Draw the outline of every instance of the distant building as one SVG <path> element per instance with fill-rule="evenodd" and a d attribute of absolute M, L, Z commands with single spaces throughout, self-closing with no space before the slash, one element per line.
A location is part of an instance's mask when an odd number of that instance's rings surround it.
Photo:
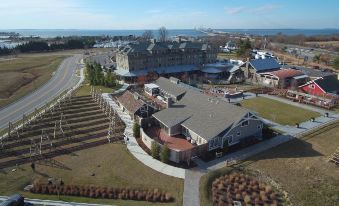
<path fill-rule="evenodd" d="M 115 71 L 122 81 L 135 83 L 139 80 L 147 81 L 150 79 L 148 75 L 152 74 L 154 77 L 154 74 L 160 75 L 165 74 L 169 74 L 190 72 L 199 70 L 203 64 L 216 62 L 217 56 L 217 50 L 207 43 L 193 42 L 157 42 L 153 40 L 152 42 L 142 42 L 132 43 L 120 48 L 119 49 L 116 54 L 117 69 Z"/>
<path fill-rule="evenodd" d="M 289 88 L 296 89 L 301 85 L 306 83 L 309 79 L 309 77 L 302 72 L 303 71 L 292 69 L 282 69 L 276 71 L 264 73 L 260 74 L 261 77 L 261 81 L 263 85 L 273 87 L 284 89 Z"/>
<path fill-rule="evenodd" d="M 333 75 L 329 76 L 320 77 L 316 79 L 310 81 L 305 84 L 300 86 L 299 89 L 304 92 L 308 94 L 319 96 L 323 96 L 327 94 L 338 95 L 339 93 L 339 81 L 336 76 L 331 76 Z"/>
<path fill-rule="evenodd" d="M 248 60 L 247 62 L 240 66 L 240 67 L 244 73 L 244 75 L 247 81 L 249 81 L 253 83 L 262 83 L 263 79 L 265 76 L 264 74 L 266 73 L 280 70 L 281 66 L 277 61 L 276 59 L 272 58 L 268 58 L 266 59 L 256 59 Z"/>

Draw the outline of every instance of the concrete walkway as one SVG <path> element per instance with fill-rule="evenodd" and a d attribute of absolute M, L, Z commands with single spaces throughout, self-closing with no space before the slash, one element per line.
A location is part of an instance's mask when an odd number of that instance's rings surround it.
<path fill-rule="evenodd" d="M 87 203 L 69 202 L 59 201 L 48 200 L 34 199 L 30 199 L 26 198 L 24 199 L 25 203 L 30 203 L 34 205 L 51 206 L 115 206 L 113 205 L 95 204 Z M 0 203 L 8 199 L 8 197 L 6 196 L 0 196 Z"/>
<path fill-rule="evenodd" d="M 131 118 L 130 115 L 122 111 L 122 110 L 112 99 L 109 93 L 103 93 L 102 95 L 104 98 L 117 113 L 122 120 L 126 125 L 126 127 L 124 133 L 125 137 L 129 137 L 129 142 L 127 145 L 128 150 L 130 151 L 132 155 L 144 164 L 149 167 L 161 173 L 178 178 L 184 179 L 185 177 L 185 169 L 180 168 L 172 166 L 171 166 L 160 161 L 155 159 L 146 153 L 138 144 L 134 136 L 133 135 L 133 126 L 134 122 Z"/>

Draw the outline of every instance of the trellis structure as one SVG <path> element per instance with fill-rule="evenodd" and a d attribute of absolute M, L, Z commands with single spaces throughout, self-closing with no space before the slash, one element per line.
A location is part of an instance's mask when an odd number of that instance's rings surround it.
<path fill-rule="evenodd" d="M 334 162 L 335 164 L 339 164 L 339 146 L 334 153 L 329 157 L 328 161 L 330 162 Z"/>

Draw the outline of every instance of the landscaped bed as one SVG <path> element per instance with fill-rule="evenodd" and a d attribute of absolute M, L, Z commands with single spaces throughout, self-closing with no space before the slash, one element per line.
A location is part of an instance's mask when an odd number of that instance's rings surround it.
<path fill-rule="evenodd" d="M 316 112 L 297 107 L 287 104 L 274 100 L 263 97 L 255 97 L 257 98 L 248 99 L 241 102 L 241 106 L 249 109 L 259 113 L 259 116 L 284 125 L 289 125 L 293 126 L 297 123 L 300 123 L 309 120 L 314 117 L 314 118 L 320 116 L 320 114 Z"/>
<path fill-rule="evenodd" d="M 294 205 L 308 206 L 313 205 L 331 206 L 338 204 L 339 195 L 338 191 L 339 185 L 339 178 L 338 167 L 332 162 L 327 161 L 329 157 L 339 146 L 339 121 L 324 127 L 314 132 L 309 133 L 300 139 L 295 139 L 289 142 L 283 144 L 254 156 L 246 161 L 232 167 L 226 167 L 209 173 L 201 178 L 200 185 L 200 195 L 201 205 L 212 205 L 212 194 L 211 187 L 212 183 L 216 178 L 229 173 L 235 168 L 239 168 L 246 171 L 254 171 L 261 176 L 266 177 L 272 185 L 282 189 L 283 193 L 287 196 L 289 201 Z"/>

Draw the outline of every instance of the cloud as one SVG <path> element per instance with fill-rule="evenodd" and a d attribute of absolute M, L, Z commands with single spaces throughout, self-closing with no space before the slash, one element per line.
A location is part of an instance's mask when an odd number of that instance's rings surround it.
<path fill-rule="evenodd" d="M 245 7 L 232 7 L 230 8 L 225 8 L 226 13 L 232 15 L 244 12 L 246 9 Z"/>
<path fill-rule="evenodd" d="M 271 12 L 282 7 L 282 5 L 274 4 L 268 4 L 260 7 L 254 8 L 251 12 L 256 14 L 267 13 Z"/>
<path fill-rule="evenodd" d="M 236 15 L 242 13 L 246 13 L 244 12 L 255 14 L 262 14 L 269 13 L 273 11 L 282 7 L 282 5 L 274 4 L 267 4 L 262 6 L 251 8 L 253 7 L 229 7 L 225 8 L 225 12 L 230 15 Z"/>
<path fill-rule="evenodd" d="M 153 10 L 149 10 L 144 13 L 153 14 L 158 14 L 164 12 L 162 10 L 158 9 L 151 9 Z"/>

